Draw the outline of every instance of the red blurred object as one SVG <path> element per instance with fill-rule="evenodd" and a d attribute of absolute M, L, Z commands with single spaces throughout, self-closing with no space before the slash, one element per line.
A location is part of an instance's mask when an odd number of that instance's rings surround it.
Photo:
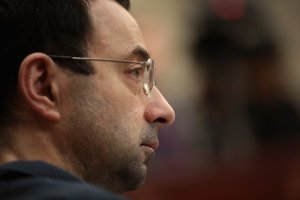
<path fill-rule="evenodd" d="M 207 200 L 300 200 L 300 148 L 299 143 L 296 144 L 288 145 L 273 149 L 265 149 L 260 152 L 254 162 L 250 163 L 236 162 L 234 166 L 219 165 L 206 170 L 206 174 L 202 169 L 195 170 L 189 170 L 171 165 L 166 164 L 165 168 L 161 168 L 157 173 L 155 177 L 152 176 L 141 189 L 124 194 L 132 200 L 180 200 L 184 199 Z"/>
<path fill-rule="evenodd" d="M 246 4 L 245 0 L 210 0 L 209 3 L 212 10 L 218 17 L 228 20 L 237 20 L 241 18 L 245 15 L 245 8 Z"/>

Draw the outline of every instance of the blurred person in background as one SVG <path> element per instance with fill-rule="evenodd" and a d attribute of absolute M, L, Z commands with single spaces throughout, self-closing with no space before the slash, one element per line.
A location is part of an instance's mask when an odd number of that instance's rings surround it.
<path fill-rule="evenodd" d="M 36 200 L 49 199 L 124 199 L 115 194 L 139 188 L 145 181 L 147 173 L 147 166 L 159 144 L 158 131 L 174 121 L 174 111 L 155 85 L 154 74 L 154 62 L 147 51 L 137 23 L 128 12 L 130 5 L 129 0 L 73 0 L 69 1 L 55 0 L 0 0 L 1 45 L 0 52 L 2 70 L 1 81 L 0 125 L 1 129 L 0 162 L 0 199 L 32 199 Z"/>
<path fill-rule="evenodd" d="M 283 65 L 280 53 L 276 46 L 271 43 L 265 43 L 258 46 L 250 52 L 248 54 L 246 59 L 248 60 L 248 94 L 247 109 L 249 116 L 249 122 L 256 141 L 261 148 L 270 145 L 279 145 L 291 141 L 298 140 L 300 135 L 300 123 L 299 114 L 296 108 L 284 93 L 282 82 L 280 75 L 280 69 Z"/>
<path fill-rule="evenodd" d="M 205 88 L 202 98 L 199 98 L 199 112 L 202 116 L 203 126 L 196 137 L 194 145 L 198 143 L 199 153 L 201 155 L 203 140 L 208 144 L 208 156 L 213 162 L 209 165 L 224 170 L 216 177 L 212 175 L 212 185 L 222 182 L 217 189 L 215 187 L 209 194 L 217 199 L 221 196 L 225 199 L 259 199 L 263 197 L 273 199 L 289 199 L 289 193 L 285 190 L 293 190 L 295 196 L 299 196 L 299 192 L 295 192 L 298 184 L 291 176 L 299 177 L 299 170 L 295 170 L 300 162 L 299 148 L 300 138 L 300 117 L 295 103 L 287 94 L 282 72 L 286 66 L 283 60 L 284 50 L 277 39 L 271 31 L 270 24 L 266 24 L 262 17 L 268 12 L 261 8 L 261 2 L 236 0 L 237 1 L 229 1 L 210 0 L 205 2 L 206 9 L 201 19 L 196 20 L 193 28 L 195 37 L 192 43 L 192 55 L 195 62 L 195 67 L 201 67 L 205 78 L 204 84 Z M 219 196 L 213 191 L 219 191 Z M 245 195 L 248 191 L 252 195 Z M 288 170 L 292 168 L 292 173 Z M 228 188 L 224 190 L 220 188 Z"/>
<path fill-rule="evenodd" d="M 198 63 L 197 67 L 202 66 L 204 70 L 200 71 L 205 73 L 205 84 L 206 88 L 202 99 L 200 99 L 200 109 L 203 114 L 205 132 L 212 147 L 213 155 L 217 159 L 221 159 L 234 158 L 236 153 L 246 152 L 252 149 L 266 149 L 266 147 L 281 145 L 287 145 L 300 137 L 300 121 L 299 114 L 296 107 L 285 93 L 282 80 L 281 70 L 284 66 L 282 59 L 281 51 L 278 47 L 278 41 L 273 39 L 271 33 L 264 29 L 258 12 L 249 1 L 238 7 L 240 1 L 236 1 L 237 9 L 227 13 L 222 9 L 222 2 L 218 1 L 208 1 L 209 8 L 206 15 L 199 24 L 202 28 L 196 34 L 193 44 L 193 59 Z"/>

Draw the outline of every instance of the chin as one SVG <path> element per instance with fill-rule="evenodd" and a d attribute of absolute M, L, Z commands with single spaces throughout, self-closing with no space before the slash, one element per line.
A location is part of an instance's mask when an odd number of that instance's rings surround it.
<path fill-rule="evenodd" d="M 134 163 L 136 164 L 124 166 L 116 171 L 108 173 L 106 177 L 106 178 L 101 180 L 102 184 L 97 184 L 103 186 L 107 189 L 114 192 L 119 193 L 127 192 L 130 191 L 135 190 L 143 186 L 146 180 L 147 174 L 147 166 L 142 163 L 138 163 L 140 164 Z"/>
<path fill-rule="evenodd" d="M 123 186 L 119 187 L 117 186 L 109 189 L 112 191 L 117 193 L 121 193 L 133 191 L 140 188 L 144 185 L 146 179 L 144 179 L 138 182 L 133 182 L 131 181 L 123 184 Z"/>
<path fill-rule="evenodd" d="M 122 192 L 127 192 L 136 190 L 142 187 L 145 183 L 145 179 L 146 180 L 145 178 L 143 181 L 141 181 L 138 183 L 134 185 L 132 185 L 129 187 L 128 188 L 129 185 L 127 185 L 126 189 Z"/>
<path fill-rule="evenodd" d="M 131 177 L 127 177 L 127 181 L 125 183 L 125 191 L 130 191 L 135 190 L 143 186 L 146 180 L 147 176 L 147 167 L 144 163 L 142 166 L 140 166 L 138 170 L 132 171 L 131 172 Z"/>

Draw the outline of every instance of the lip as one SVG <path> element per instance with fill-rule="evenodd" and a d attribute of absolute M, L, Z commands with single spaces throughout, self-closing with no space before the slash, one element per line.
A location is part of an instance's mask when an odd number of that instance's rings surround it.
<path fill-rule="evenodd" d="M 157 148 L 158 150 L 159 145 L 159 141 L 154 141 L 156 142 L 143 143 L 142 146 L 145 146 L 150 148 L 154 150 L 154 152 Z"/>

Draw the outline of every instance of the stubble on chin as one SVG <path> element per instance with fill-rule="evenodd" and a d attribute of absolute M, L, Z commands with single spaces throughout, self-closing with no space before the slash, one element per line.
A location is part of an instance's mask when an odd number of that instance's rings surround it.
<path fill-rule="evenodd" d="M 118 190 L 122 192 L 134 190 L 139 188 L 145 183 L 148 173 L 148 166 L 155 156 L 155 152 L 148 147 L 143 146 L 142 144 L 157 141 L 158 137 L 157 133 L 158 129 L 156 125 L 149 125 L 148 127 L 143 129 L 140 133 L 141 137 L 140 141 L 140 145 L 130 151 L 124 153 L 122 157 L 123 158 L 119 158 L 124 161 L 119 166 L 116 171 L 112 171 L 111 177 L 116 177 L 115 181 L 116 185 L 120 186 Z"/>

